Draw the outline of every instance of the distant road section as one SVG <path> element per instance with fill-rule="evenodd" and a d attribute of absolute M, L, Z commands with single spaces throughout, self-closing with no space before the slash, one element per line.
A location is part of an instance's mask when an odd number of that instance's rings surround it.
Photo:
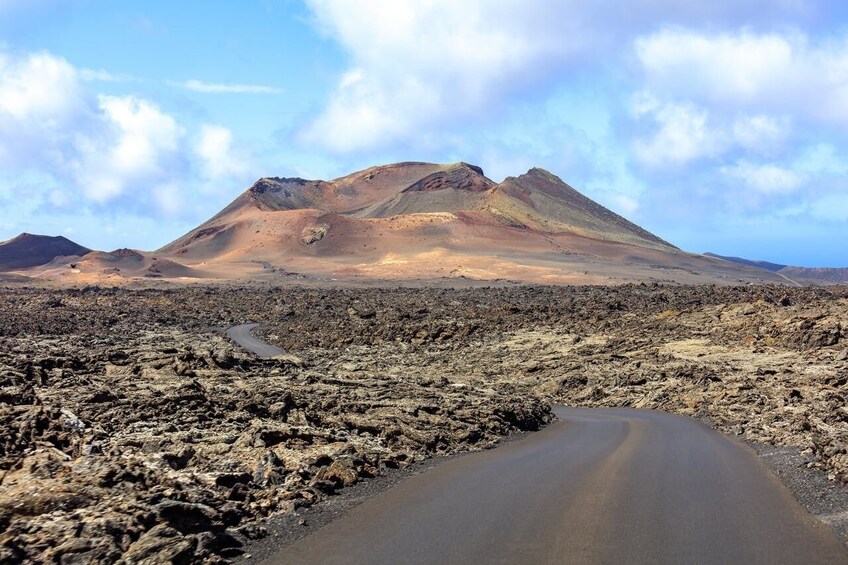
<path fill-rule="evenodd" d="M 848 564 L 848 552 L 826 526 L 811 517 L 747 447 L 725 437 L 693 420 L 660 412 L 623 409 L 556 409 L 560 421 L 527 438 L 496 449 L 450 460 L 370 499 L 323 528 L 281 551 L 267 563 L 377 564 L 426 563 L 470 564 L 475 563 L 649 563 Z"/>
<path fill-rule="evenodd" d="M 286 354 L 283 350 L 257 338 L 250 332 L 260 324 L 256 323 L 250 323 L 236 326 L 229 328 L 226 333 L 229 338 L 242 347 L 262 358 L 268 358 Z"/>

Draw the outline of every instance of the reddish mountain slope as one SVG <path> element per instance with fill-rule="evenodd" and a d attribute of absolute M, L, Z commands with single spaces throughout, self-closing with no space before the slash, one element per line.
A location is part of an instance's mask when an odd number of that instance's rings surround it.
<path fill-rule="evenodd" d="M 611 283 L 629 281 L 725 282 L 754 281 L 786 282 L 781 277 L 753 268 L 686 253 L 580 194 L 548 171 L 537 168 L 495 184 L 480 168 L 464 163 L 445 165 L 410 162 L 374 167 L 330 181 L 264 177 L 207 222 L 156 252 L 159 257 L 166 257 L 216 278 L 276 277 L 280 272 L 298 272 L 338 279 L 428 279 L 458 277 L 564 283 Z"/>

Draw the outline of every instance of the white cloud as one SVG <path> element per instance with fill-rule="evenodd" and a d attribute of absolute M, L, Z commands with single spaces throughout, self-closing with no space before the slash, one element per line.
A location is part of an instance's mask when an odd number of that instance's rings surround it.
<path fill-rule="evenodd" d="M 630 110 L 633 117 L 638 118 L 652 113 L 659 109 L 661 104 L 658 98 L 652 93 L 646 90 L 638 91 L 631 97 L 630 104 Z"/>
<path fill-rule="evenodd" d="M 386 95 L 381 86 L 358 71 L 353 71 L 343 76 L 337 89 L 325 110 L 304 132 L 304 139 L 333 151 L 342 153 L 364 148 L 372 148 L 391 141 L 396 141 L 414 128 L 423 116 L 433 116 L 439 104 L 434 98 L 436 94 L 423 85 L 416 85 L 412 78 L 407 78 L 407 84 L 398 84 L 391 97 Z M 416 112 L 411 112 L 413 106 L 417 108 Z"/>
<path fill-rule="evenodd" d="M 173 86 L 178 86 L 195 92 L 206 93 L 236 93 L 259 94 L 278 94 L 284 92 L 284 89 L 262 85 L 231 83 L 218 83 L 206 82 L 198 80 L 189 80 L 184 82 L 170 82 L 169 84 Z"/>
<path fill-rule="evenodd" d="M 635 44 L 636 52 L 650 83 L 660 89 L 664 87 L 709 97 L 724 101 L 747 101 L 759 97 L 763 90 L 771 89 L 793 71 L 793 50 L 798 48 L 799 39 L 793 39 L 774 34 L 757 36 L 745 33 L 737 35 L 706 35 L 694 31 L 681 29 L 664 31 L 638 39 Z"/>
<path fill-rule="evenodd" d="M 220 126 L 202 126 L 195 136 L 189 136 L 185 126 L 152 101 L 135 96 L 96 95 L 89 83 L 122 80 L 120 76 L 99 71 L 79 70 L 63 59 L 46 52 L 13 56 L 0 50 L 0 164 L 4 173 L 0 190 L 32 193 L 32 201 L 56 209 L 92 202 L 101 210 L 132 210 L 136 213 L 175 215 L 187 211 L 195 192 L 206 189 L 202 180 L 239 177 L 247 174 L 252 159 L 236 145 L 230 130 Z M 38 182 L 28 182 L 34 174 L 39 177 Z"/>
<path fill-rule="evenodd" d="M 201 128 L 199 138 L 194 148 L 195 154 L 199 157 L 201 165 L 200 174 L 206 178 L 215 180 L 226 177 L 238 177 L 249 173 L 249 162 L 244 154 L 234 149 L 232 131 L 222 126 L 205 124 Z"/>
<path fill-rule="evenodd" d="M 699 158 L 715 155 L 721 148 L 720 134 L 710 128 L 708 121 L 708 112 L 703 109 L 684 104 L 646 105 L 645 98 L 637 102 L 639 111 L 650 114 L 658 125 L 658 129 L 651 138 L 637 141 L 632 148 L 635 156 L 646 165 L 656 168 L 682 165 Z"/>
<path fill-rule="evenodd" d="M 780 146 L 788 137 L 791 127 L 791 120 L 786 117 L 777 118 L 770 116 L 759 114 L 751 116 L 742 116 L 735 119 L 731 127 L 733 138 L 738 145 L 752 151 L 760 152 Z"/>
<path fill-rule="evenodd" d="M 113 151 L 113 157 L 118 169 L 130 171 L 145 171 L 156 170 L 160 154 L 164 152 L 173 152 L 178 148 L 179 138 L 183 135 L 183 131 L 174 118 L 164 113 L 151 102 L 131 96 L 120 97 L 108 96 L 99 96 L 100 106 L 108 120 L 117 128 L 119 133 L 118 142 Z"/>
<path fill-rule="evenodd" d="M 59 208 L 63 207 L 70 203 L 70 199 L 67 193 L 59 189 L 55 189 L 49 192 L 48 199 L 49 201 L 54 207 Z"/>
<path fill-rule="evenodd" d="M 632 219 L 639 210 L 640 206 L 640 202 L 638 197 L 628 195 L 610 191 L 595 191 L 592 195 L 593 198 L 611 210 L 626 218 Z"/>
<path fill-rule="evenodd" d="M 722 172 L 732 179 L 741 181 L 749 188 L 757 193 L 764 195 L 778 195 L 791 193 L 797 190 L 805 180 L 801 175 L 793 171 L 774 164 L 755 164 L 740 160 L 736 165 L 722 168 Z"/>
<path fill-rule="evenodd" d="M 677 0 L 630 0 L 623 9 L 620 0 L 516 0 L 482 1 L 428 0 L 424 2 L 393 0 L 307 0 L 319 28 L 346 51 L 351 62 L 328 98 L 321 114 L 302 130 L 301 140 L 341 153 L 385 147 L 403 143 L 421 147 L 421 140 L 450 130 L 493 120 L 509 107 L 509 98 L 518 92 L 536 98 L 555 84 L 583 78 L 572 71 L 601 68 L 620 62 L 622 53 L 639 34 L 649 33 L 665 25 L 727 26 L 754 17 L 761 22 L 804 21 L 817 18 L 821 10 L 795 0 L 773 0 L 765 11 L 761 0 L 738 0 L 734 2 L 681 2 Z M 680 66 L 663 51 L 664 44 L 646 41 L 642 50 L 659 65 Z"/>
<path fill-rule="evenodd" d="M 73 151 L 73 139 L 76 132 L 85 127 L 85 122 L 91 121 L 96 105 L 94 98 L 88 95 L 80 83 L 77 71 L 64 59 L 43 52 L 12 56 L 0 50 L 0 163 L 7 171 L 18 170 L 38 169 L 47 163 L 54 164 Z"/>
<path fill-rule="evenodd" d="M 80 156 L 73 164 L 76 179 L 84 194 L 94 201 L 103 203 L 122 195 L 129 186 L 138 183 L 147 183 L 165 176 L 169 173 L 169 165 L 177 157 L 184 131 L 173 118 L 148 101 L 131 96 L 119 97 L 101 95 L 98 99 L 102 122 L 106 127 L 105 131 L 97 131 L 97 136 L 81 136 L 78 140 Z"/>
<path fill-rule="evenodd" d="M 791 130 L 791 120 L 786 117 L 775 117 L 761 114 L 749 115 L 745 114 L 726 116 L 720 110 L 710 109 L 688 102 L 660 101 L 657 96 L 648 91 L 639 91 L 630 98 L 630 113 L 639 125 L 647 121 L 653 127 L 651 132 L 637 137 L 632 146 L 633 155 L 642 163 L 657 170 L 679 167 L 701 159 L 714 158 L 738 150 L 757 155 L 768 155 L 779 150 L 786 142 Z"/>
<path fill-rule="evenodd" d="M 32 120 L 47 121 L 50 126 L 60 123 L 70 115 L 80 110 L 82 97 L 75 69 L 63 59 L 42 52 L 32 54 L 16 59 L 0 53 L 0 121 L 6 115 L 7 119 L 19 121 Z"/>
<path fill-rule="evenodd" d="M 820 40 L 815 42 L 802 33 L 754 33 L 750 31 L 731 33 L 709 33 L 688 29 L 669 29 L 638 38 L 635 42 L 635 52 L 642 71 L 646 89 L 662 93 L 668 97 L 721 108 L 727 111 L 738 111 L 797 116 L 828 123 L 836 121 L 848 126 L 848 38 L 837 41 Z"/>
<path fill-rule="evenodd" d="M 303 133 L 306 140 L 338 152 L 366 149 L 401 141 L 412 141 L 422 135 L 422 129 L 433 130 L 451 119 L 485 117 L 509 91 L 526 89 L 543 77 L 544 71 L 561 65 L 586 44 L 588 38 L 579 25 L 579 18 L 563 19 L 555 26 L 546 16 L 546 11 L 566 9 L 547 1 L 485 3 L 433 0 L 423 3 L 335 0 L 310 0 L 309 4 L 327 33 L 337 40 L 350 55 L 352 65 L 341 77 L 323 112 Z"/>
<path fill-rule="evenodd" d="M 79 75 L 82 80 L 89 82 L 136 82 L 139 80 L 130 75 L 112 73 L 102 69 L 79 69 Z"/>
<path fill-rule="evenodd" d="M 164 214 L 172 216 L 181 212 L 202 178 L 208 178 L 208 167 L 194 168 L 197 163 L 194 148 L 188 144 L 186 128 L 173 116 L 149 100 L 133 96 L 99 96 L 90 90 L 87 82 L 117 79 L 111 75 L 77 69 L 65 60 L 46 52 L 14 56 L 0 51 L 0 158 L 5 174 L 3 191 L 28 192 L 33 202 L 56 209 L 93 202 L 102 210 L 132 210 L 137 213 Z M 240 173 L 248 161 L 242 154 L 232 155 L 232 135 L 222 128 L 201 131 L 201 148 L 216 174 Z M 35 174 L 45 178 L 34 184 L 25 180 Z"/>
<path fill-rule="evenodd" d="M 836 148 L 831 144 L 822 142 L 802 149 L 799 156 L 794 163 L 794 169 L 802 173 L 817 176 L 823 176 L 840 177 L 845 176 L 848 171 L 848 162 L 844 155 L 840 155 Z"/>

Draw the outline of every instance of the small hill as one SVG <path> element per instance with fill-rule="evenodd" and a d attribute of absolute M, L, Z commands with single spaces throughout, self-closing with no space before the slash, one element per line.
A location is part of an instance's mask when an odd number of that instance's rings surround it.
<path fill-rule="evenodd" d="M 813 268 L 789 266 L 777 272 L 778 273 L 798 282 L 813 284 L 843 284 L 848 283 L 848 268 Z"/>
<path fill-rule="evenodd" d="M 753 266 L 773 272 L 797 283 L 810 284 L 843 284 L 848 283 L 848 268 L 817 268 L 790 266 L 762 261 L 750 260 L 742 258 L 721 256 L 711 253 L 705 253 L 706 256 L 717 258 L 735 263 Z"/>
<path fill-rule="evenodd" d="M 119 249 L 111 252 L 92 251 L 84 256 L 58 257 L 46 264 L 31 268 L 25 272 L 35 278 L 63 282 L 121 284 L 131 279 L 205 279 L 205 274 L 201 271 L 163 257 L 158 257 L 147 252 L 128 249 Z"/>
<path fill-rule="evenodd" d="M 12 239 L 0 243 L 0 271 L 8 271 L 25 269 L 49 263 L 58 257 L 67 256 L 82 256 L 92 251 L 75 243 L 62 236 L 56 237 L 23 233 Z"/>
<path fill-rule="evenodd" d="M 10 273 L 4 273 L 0 272 L 0 283 L 7 284 L 28 284 L 34 281 L 29 277 L 23 276 Z"/>

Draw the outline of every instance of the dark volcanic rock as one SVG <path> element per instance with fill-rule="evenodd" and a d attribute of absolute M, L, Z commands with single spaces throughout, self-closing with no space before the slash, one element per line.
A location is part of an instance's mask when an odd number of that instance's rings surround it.
<path fill-rule="evenodd" d="M 848 384 L 844 328 L 848 326 L 848 290 L 776 287 L 673 287 L 629 285 L 609 288 L 376 289 L 191 287 L 141 290 L 85 288 L 61 290 L 7 289 L 0 299 L 0 419 L 7 431 L 0 445 L 0 562 L 208 562 L 236 556 L 243 538 L 262 535 L 262 518 L 314 504 L 363 479 L 437 455 L 491 447 L 506 435 L 543 426 L 552 418 L 548 404 L 657 408 L 701 418 L 723 432 L 760 442 L 799 447 L 835 480 L 848 480 Z M 261 321 L 266 338 L 292 354 L 292 358 L 260 360 L 225 340 L 222 329 L 251 320 Z"/>

